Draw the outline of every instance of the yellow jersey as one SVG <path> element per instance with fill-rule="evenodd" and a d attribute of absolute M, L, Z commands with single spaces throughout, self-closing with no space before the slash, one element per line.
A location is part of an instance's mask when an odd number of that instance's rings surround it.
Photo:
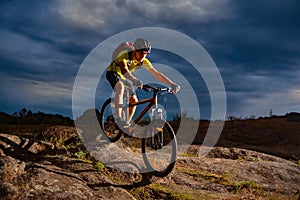
<path fill-rule="evenodd" d="M 113 71 L 117 73 L 120 77 L 121 79 L 126 80 L 126 79 L 123 75 L 120 66 L 117 64 L 121 62 L 127 63 L 128 69 L 130 72 L 134 72 L 141 67 L 142 67 L 148 70 L 148 69 L 153 68 L 153 66 L 149 60 L 149 59 L 146 58 L 141 62 L 134 60 L 130 60 L 129 54 L 127 50 L 124 50 L 119 53 L 117 57 L 108 67 L 107 71 Z"/>

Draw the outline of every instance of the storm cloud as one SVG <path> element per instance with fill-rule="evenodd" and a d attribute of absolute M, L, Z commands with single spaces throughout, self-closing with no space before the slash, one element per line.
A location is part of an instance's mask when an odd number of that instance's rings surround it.
<path fill-rule="evenodd" d="M 129 29 L 141 27 L 162 27 L 172 29 L 186 34 L 201 44 L 210 55 L 216 64 L 222 76 L 225 86 L 228 104 L 227 109 L 227 115 L 241 116 L 243 117 L 251 115 L 262 116 L 268 115 L 271 108 L 275 115 L 295 111 L 300 112 L 300 19 L 298 13 L 300 4 L 297 0 L 284 1 L 280 0 L 268 1 L 209 0 L 202 1 L 194 0 L 182 1 L 178 0 L 154 1 L 120 0 L 82 1 L 76 0 L 44 1 L 31 0 L 27 1 L 0 1 L 0 66 L 1 86 L 0 111 L 11 113 L 17 111 L 23 107 L 71 116 L 72 91 L 77 72 L 81 64 L 89 52 L 100 43 L 113 35 Z M 184 63 L 177 63 L 169 60 L 157 51 L 153 51 L 151 57 L 155 63 L 168 63 L 176 69 L 180 69 Z M 198 98 L 201 100 L 203 109 L 209 113 L 209 95 L 205 86 L 199 86 Z M 193 73 L 187 74 L 193 82 Z"/>

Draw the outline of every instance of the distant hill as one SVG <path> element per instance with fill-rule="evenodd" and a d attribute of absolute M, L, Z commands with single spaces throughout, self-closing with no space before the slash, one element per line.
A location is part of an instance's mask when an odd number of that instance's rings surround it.
<path fill-rule="evenodd" d="M 31 111 L 24 108 L 20 111 L 16 112 L 12 115 L 10 115 L 4 112 L 0 112 L 0 124 L 13 125 L 40 125 L 44 124 L 51 125 L 61 125 L 72 126 L 74 123 L 72 119 L 68 117 L 64 117 L 63 115 L 59 114 L 47 114 L 39 111 L 35 113 Z"/>
<path fill-rule="evenodd" d="M 287 159 L 299 160 L 300 156 L 300 113 L 292 112 L 282 116 L 260 117 L 256 119 L 232 119 L 225 122 L 223 129 L 216 146 L 235 148 L 235 147 L 257 151 L 274 155 Z M 209 125 L 214 126 L 214 122 L 210 123 L 211 122 L 200 121 L 199 126 L 198 133 L 195 138 L 194 144 L 202 144 L 207 132 L 208 127 Z"/>
<path fill-rule="evenodd" d="M 288 121 L 299 122 L 300 122 L 300 113 L 294 112 L 290 112 L 292 113 L 289 113 L 285 115 Z"/>

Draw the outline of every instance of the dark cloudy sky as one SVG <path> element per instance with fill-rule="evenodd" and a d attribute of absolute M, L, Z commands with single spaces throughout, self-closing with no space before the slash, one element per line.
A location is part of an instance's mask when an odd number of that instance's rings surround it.
<path fill-rule="evenodd" d="M 2 0 L 0 4 L 0 76 L 1 80 L 0 91 L 0 111 L 12 113 L 25 107 L 34 111 L 40 111 L 52 113 L 60 113 L 72 117 L 72 89 L 78 69 L 89 52 L 101 42 L 117 33 L 130 29 L 142 27 L 162 27 L 175 30 L 185 34 L 197 41 L 204 47 L 216 64 L 222 76 L 226 90 L 227 102 L 227 115 L 242 116 L 268 116 L 271 108 L 273 113 L 279 115 L 294 111 L 300 112 L 300 19 L 299 15 L 300 5 L 299 0 L 244 0 L 185 0 L 146 1 L 136 0 L 93 0 L 89 1 L 71 0 L 44 0 L 10 1 Z M 203 110 L 209 110 L 209 105 L 204 103 Z M 152 56 L 158 60 L 159 56 L 154 51 Z"/>

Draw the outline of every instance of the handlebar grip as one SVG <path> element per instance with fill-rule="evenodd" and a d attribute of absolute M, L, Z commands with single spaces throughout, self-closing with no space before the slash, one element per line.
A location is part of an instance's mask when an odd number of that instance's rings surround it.
<path fill-rule="evenodd" d="M 148 92 L 152 91 L 153 88 L 151 86 L 147 85 L 143 85 L 143 88 L 142 89 Z"/>

